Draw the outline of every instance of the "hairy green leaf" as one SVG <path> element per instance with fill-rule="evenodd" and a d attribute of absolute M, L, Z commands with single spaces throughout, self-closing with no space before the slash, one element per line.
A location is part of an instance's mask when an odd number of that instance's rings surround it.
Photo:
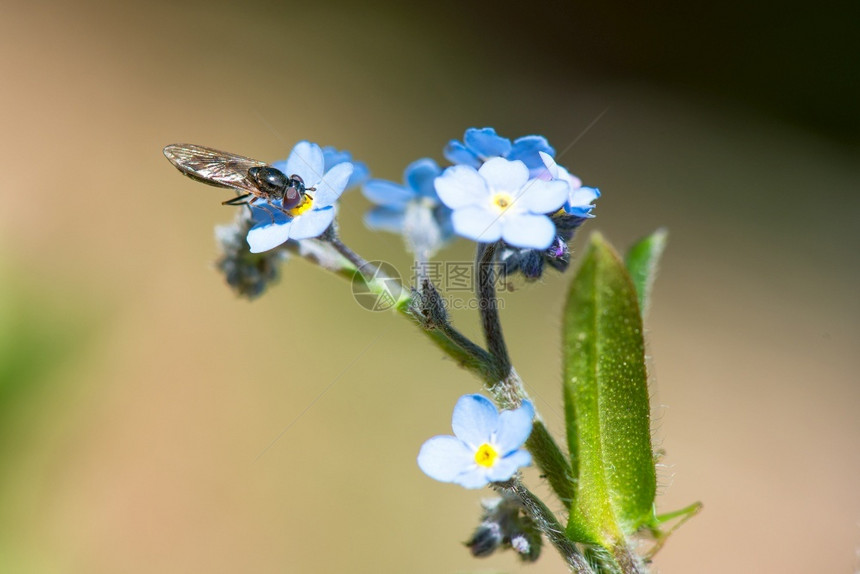
<path fill-rule="evenodd" d="M 624 264 L 609 244 L 599 235 L 595 234 L 570 289 L 564 315 L 564 392 L 568 443 L 571 456 L 575 493 L 568 526 L 568 535 L 576 541 L 599 544 L 606 549 L 620 545 L 624 538 L 651 521 L 656 487 L 655 467 L 650 437 L 650 413 L 641 318 L 636 290 Z"/>
<path fill-rule="evenodd" d="M 664 228 L 660 228 L 650 235 L 644 238 L 631 247 L 627 254 L 626 265 L 635 286 L 638 295 L 639 303 L 643 318 L 647 311 L 652 287 L 657 272 L 658 264 L 667 243 L 668 231 Z"/>

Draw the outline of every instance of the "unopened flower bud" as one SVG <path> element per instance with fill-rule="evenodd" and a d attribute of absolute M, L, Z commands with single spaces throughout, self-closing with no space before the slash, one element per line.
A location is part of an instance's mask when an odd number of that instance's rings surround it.
<path fill-rule="evenodd" d="M 269 285 L 278 279 L 280 265 L 286 258 L 286 253 L 280 249 L 275 249 L 262 253 L 251 253 L 245 238 L 253 222 L 243 213 L 238 216 L 233 224 L 216 227 L 215 232 L 222 253 L 216 262 L 216 266 L 236 294 L 249 299 L 253 299 L 262 294 Z"/>
<path fill-rule="evenodd" d="M 542 540 L 540 532 L 531 518 L 525 515 L 522 507 L 516 499 L 506 497 L 482 502 L 483 510 L 482 521 L 465 545 L 470 548 L 472 555 L 476 557 L 485 557 L 490 555 L 498 549 L 513 549 L 521 560 L 525 562 L 533 562 L 537 560 L 541 552 Z"/>
<path fill-rule="evenodd" d="M 492 522 L 483 522 L 477 527 L 472 536 L 465 544 L 469 548 L 472 555 L 476 557 L 485 557 L 490 555 L 502 544 L 503 540 L 499 524 Z"/>

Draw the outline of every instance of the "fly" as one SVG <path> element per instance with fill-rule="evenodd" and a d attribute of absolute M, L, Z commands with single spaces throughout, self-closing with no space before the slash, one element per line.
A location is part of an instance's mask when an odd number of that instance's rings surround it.
<path fill-rule="evenodd" d="M 163 152 L 166 158 L 182 173 L 193 180 L 214 186 L 233 189 L 241 194 L 236 197 L 222 202 L 222 205 L 252 205 L 257 200 L 263 200 L 273 208 L 290 215 L 289 211 L 299 206 L 304 202 L 307 192 L 316 190 L 313 188 L 306 188 L 303 179 L 295 174 L 288 176 L 279 170 L 263 162 L 234 154 L 192 144 L 172 144 L 165 147 Z M 273 205 L 274 201 L 279 201 L 281 205 Z"/>

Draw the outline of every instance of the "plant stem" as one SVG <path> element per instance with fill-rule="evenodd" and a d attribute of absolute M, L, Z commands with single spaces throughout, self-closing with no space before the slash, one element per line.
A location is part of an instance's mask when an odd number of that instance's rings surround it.
<path fill-rule="evenodd" d="M 341 242 L 334 223 L 318 238 L 328 243 L 354 266 L 368 282 L 372 279 L 372 272 L 373 266 L 367 261 Z"/>
<path fill-rule="evenodd" d="M 491 357 L 485 350 L 461 333 L 448 323 L 438 326 L 426 327 L 410 308 L 408 299 L 398 306 L 398 311 L 403 315 L 411 319 L 432 342 L 461 366 L 474 373 L 483 380 L 495 380 L 491 371 Z"/>
<path fill-rule="evenodd" d="M 475 271 L 476 287 L 476 294 L 478 301 L 478 307 L 481 318 L 481 323 L 488 349 L 494 360 L 499 380 L 507 377 L 511 370 L 511 363 L 504 339 L 498 309 L 498 300 L 496 296 L 495 273 L 495 255 L 500 243 L 479 243 L 476 252 L 476 267 Z"/>
<path fill-rule="evenodd" d="M 522 484 L 517 477 L 505 482 L 492 483 L 492 487 L 501 494 L 516 498 L 538 527 L 561 555 L 567 564 L 571 572 L 578 574 L 593 574 L 593 570 L 573 542 L 565 536 L 564 530 L 555 516 L 546 505 Z"/>
<path fill-rule="evenodd" d="M 499 375 L 499 362 L 489 353 L 457 330 L 447 321 L 429 327 L 415 314 L 410 305 L 410 299 L 402 299 L 396 306 L 397 311 L 414 321 L 436 346 L 460 365 L 478 376 L 502 409 L 513 409 L 529 398 L 519 374 L 509 365 L 503 375 Z M 574 493 L 571 482 L 572 472 L 567 459 L 537 414 L 527 445 L 538 467 L 544 472 L 551 487 L 561 501 L 568 507 L 573 499 Z M 476 277 L 479 281 L 478 296 L 485 302 L 480 305 L 485 333 L 489 331 L 494 334 L 488 337 L 488 341 L 495 341 L 496 352 L 507 353 L 501 329 L 492 277 L 478 272 Z M 351 263 L 358 271 L 372 267 L 366 260 L 341 242 L 333 226 L 320 239 L 320 245 L 327 245 Z M 349 280 L 353 280 L 354 270 L 323 264 L 324 254 L 303 253 L 297 244 L 290 250 L 304 258 Z M 479 250 L 478 265 L 480 269 L 482 259 L 492 260 L 493 248 Z M 370 288 L 374 288 L 377 279 L 361 273 Z"/>
<path fill-rule="evenodd" d="M 648 571 L 640 557 L 627 545 L 626 540 L 619 543 L 611 549 L 613 555 L 623 574 L 648 574 Z"/>

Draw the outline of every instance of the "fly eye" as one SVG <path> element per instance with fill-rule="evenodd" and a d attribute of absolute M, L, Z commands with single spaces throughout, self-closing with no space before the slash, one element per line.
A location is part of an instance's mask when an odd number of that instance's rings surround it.
<path fill-rule="evenodd" d="M 290 187 L 295 188 L 302 195 L 306 190 L 305 185 L 303 180 L 300 176 L 293 174 L 295 175 L 290 176 L 289 183 Z"/>
<path fill-rule="evenodd" d="M 302 201 L 303 197 L 299 190 L 292 186 L 290 186 L 285 190 L 282 202 L 283 209 L 288 210 L 293 208 L 299 205 Z"/>

